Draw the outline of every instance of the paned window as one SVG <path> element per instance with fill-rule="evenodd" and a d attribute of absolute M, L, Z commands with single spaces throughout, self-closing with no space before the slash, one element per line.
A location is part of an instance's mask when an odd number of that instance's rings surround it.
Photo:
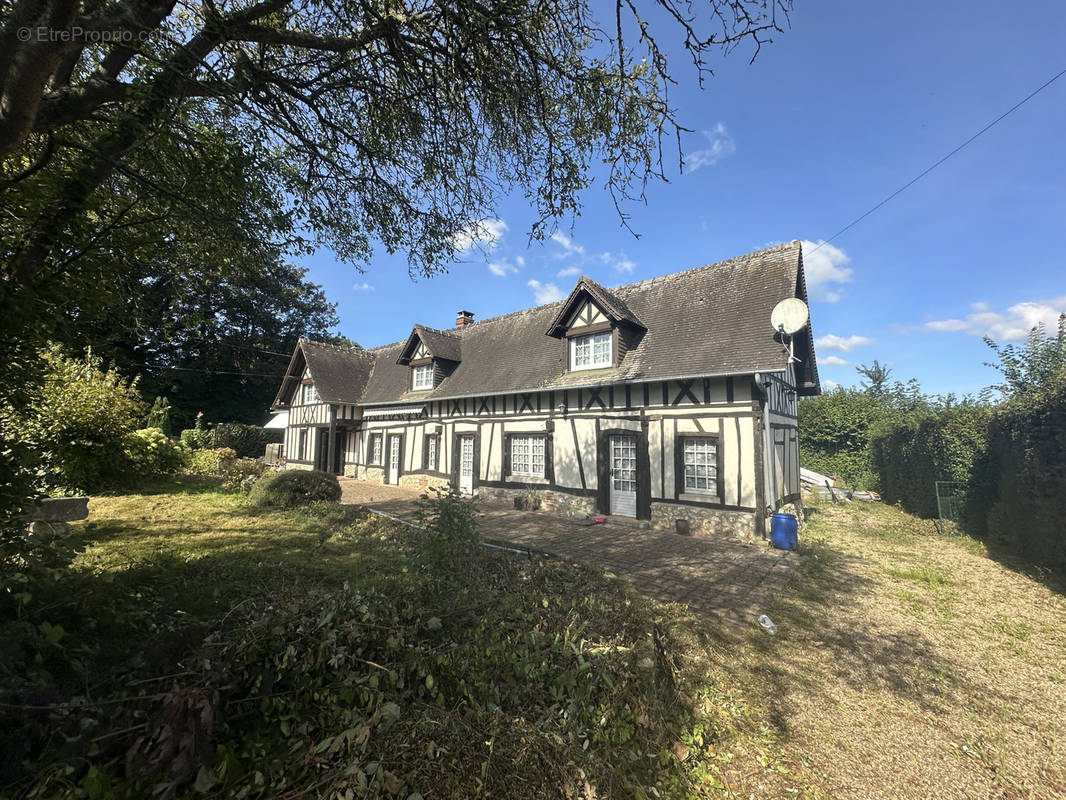
<path fill-rule="evenodd" d="M 545 477 L 545 437 L 532 435 L 515 435 L 510 438 L 511 460 L 511 474 L 540 477 Z"/>
<path fill-rule="evenodd" d="M 426 460 L 425 469 L 432 471 L 438 470 L 438 436 L 434 435 L 429 435 L 426 441 Z"/>
<path fill-rule="evenodd" d="M 379 465 L 383 463 L 382 459 L 383 455 L 382 451 L 383 445 L 381 434 L 371 435 L 371 453 L 370 464 Z"/>
<path fill-rule="evenodd" d="M 412 390 L 420 390 L 431 389 L 433 385 L 433 369 L 432 364 L 425 364 L 416 366 L 412 368 Z"/>
<path fill-rule="evenodd" d="M 683 438 L 684 492 L 717 494 L 717 440 L 709 438 Z"/>
<path fill-rule="evenodd" d="M 599 333 L 571 338 L 571 368 L 577 370 L 599 368 L 610 366 L 612 362 L 612 333 L 608 331 Z"/>

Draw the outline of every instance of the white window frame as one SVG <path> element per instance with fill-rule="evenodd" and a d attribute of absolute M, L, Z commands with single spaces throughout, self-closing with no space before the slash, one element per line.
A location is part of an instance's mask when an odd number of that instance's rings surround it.
<path fill-rule="evenodd" d="M 383 442 L 384 436 L 380 433 L 371 434 L 370 448 L 371 447 L 370 465 L 376 465 L 380 466 L 384 464 L 383 457 Z"/>
<path fill-rule="evenodd" d="M 418 365 L 412 367 L 412 390 L 417 391 L 433 389 L 433 366 L 431 362 L 430 364 Z"/>
<path fill-rule="evenodd" d="M 302 405 L 315 404 L 321 402 L 315 386 L 313 383 L 301 384 L 301 391 L 300 400 Z"/>
<path fill-rule="evenodd" d="M 613 331 L 608 330 L 601 332 L 572 337 L 570 341 L 570 370 L 582 370 L 599 369 L 610 367 L 613 363 Z"/>
<path fill-rule="evenodd" d="M 719 439 L 712 437 L 684 436 L 682 440 L 682 492 L 686 494 L 697 494 L 718 497 L 718 457 Z M 705 487 L 698 486 L 701 481 L 706 483 Z"/>
<path fill-rule="evenodd" d="M 427 435 L 426 454 L 426 462 L 425 469 L 431 471 L 438 471 L 438 465 L 439 455 L 438 450 L 439 438 L 437 434 Z"/>
<path fill-rule="evenodd" d="M 542 434 L 514 434 L 509 436 L 510 448 L 510 475 L 516 477 L 527 477 L 544 478 L 546 474 L 546 436 Z"/>

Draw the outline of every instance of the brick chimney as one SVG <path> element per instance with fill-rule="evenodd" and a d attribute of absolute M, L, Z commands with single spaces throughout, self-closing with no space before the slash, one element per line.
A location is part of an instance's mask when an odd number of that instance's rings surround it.
<path fill-rule="evenodd" d="M 461 326 L 472 324 L 474 320 L 474 316 L 473 312 L 465 310 L 461 310 L 457 312 L 456 327 L 463 327 Z"/>

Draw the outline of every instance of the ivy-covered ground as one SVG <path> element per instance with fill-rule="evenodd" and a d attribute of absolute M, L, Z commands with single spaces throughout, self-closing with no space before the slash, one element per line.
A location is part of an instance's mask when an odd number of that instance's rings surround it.
<path fill-rule="evenodd" d="M 14 618 L 1 620 L 6 647 L 0 655 L 3 796 L 116 798 L 167 797 L 329 798 L 1054 797 L 1065 793 L 1062 725 L 1066 715 L 1066 603 L 1052 577 L 1026 574 L 1022 565 L 997 561 L 972 539 L 937 537 L 930 527 L 890 507 L 820 507 L 803 535 L 810 556 L 770 612 L 779 628 L 775 638 L 756 628 L 732 629 L 647 600 L 594 570 L 512 557 L 445 538 L 432 541 L 349 507 L 322 504 L 305 511 L 256 511 L 239 495 L 188 482 L 151 494 L 93 499 L 84 548 L 53 586 L 20 593 Z M 465 507 L 443 508 L 458 529 L 466 525 Z"/>

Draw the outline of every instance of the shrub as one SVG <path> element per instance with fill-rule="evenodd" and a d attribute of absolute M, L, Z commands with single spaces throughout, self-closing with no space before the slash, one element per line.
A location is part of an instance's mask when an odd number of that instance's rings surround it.
<path fill-rule="evenodd" d="M 964 403 L 954 406 L 897 414 L 882 421 L 871 433 L 871 455 L 873 464 L 880 477 L 880 491 L 885 501 L 899 504 L 906 510 L 926 518 L 938 517 L 935 483 L 939 481 L 968 482 L 976 463 L 987 447 L 987 426 L 991 411 L 986 406 Z"/>
<path fill-rule="evenodd" d="M 1030 390 L 1013 398 L 992 415 L 988 430 L 988 449 L 975 466 L 968 488 L 963 521 L 969 531 L 1002 544 L 1036 562 L 1066 571 L 1066 536 L 1063 532 L 1066 489 L 1066 369 L 1052 385 Z"/>
<path fill-rule="evenodd" d="M 205 450 L 213 448 L 213 431 L 204 428 L 182 429 L 180 436 L 182 443 L 192 449 L 199 450 Z"/>
<path fill-rule="evenodd" d="M 341 490 L 336 476 L 322 471 L 287 470 L 282 472 L 265 474 L 252 486 L 249 495 L 249 501 L 256 506 L 267 507 L 294 507 L 322 500 L 335 501 L 340 500 Z"/>
<path fill-rule="evenodd" d="M 205 428 L 198 422 L 198 427 L 181 431 L 182 442 L 194 449 L 231 448 L 239 457 L 254 458 L 263 457 L 267 443 L 275 443 L 283 441 L 283 431 L 238 423 L 220 423 L 212 429 Z"/>
<path fill-rule="evenodd" d="M 20 441 L 41 456 L 44 486 L 78 490 L 92 490 L 116 484 L 124 478 L 126 460 L 123 454 L 127 435 L 138 427 L 144 415 L 144 405 L 136 388 L 136 381 L 125 378 L 112 367 L 104 368 L 102 361 L 88 350 L 82 359 L 64 356 L 57 346 L 41 353 L 45 364 L 45 380 L 27 410 L 13 415 L 11 423 Z"/>
<path fill-rule="evenodd" d="M 277 443 L 283 441 L 283 431 L 278 429 L 267 429 L 260 426 L 237 423 L 221 423 L 214 428 L 213 447 L 231 447 L 238 456 L 256 458 L 263 457 L 267 443 Z"/>
<path fill-rule="evenodd" d="M 122 445 L 129 477 L 158 477 L 175 473 L 183 466 L 186 454 L 185 448 L 165 435 L 160 428 L 147 428 L 128 433 Z"/>
<path fill-rule="evenodd" d="M 799 419 L 801 466 L 828 475 L 840 475 L 846 485 L 870 489 L 880 489 L 876 473 L 871 468 L 869 434 L 871 427 L 887 413 L 883 402 L 870 393 L 846 389 L 839 389 L 814 397 L 804 398 L 799 405 Z"/>
<path fill-rule="evenodd" d="M 434 567 L 443 569 L 445 574 L 469 557 L 470 553 L 480 542 L 477 520 L 477 511 L 473 502 L 465 498 L 453 487 L 449 485 L 448 489 L 432 488 L 429 494 L 423 494 L 417 504 L 417 517 L 419 525 L 425 530 L 425 541 L 422 550 L 427 562 Z"/>

